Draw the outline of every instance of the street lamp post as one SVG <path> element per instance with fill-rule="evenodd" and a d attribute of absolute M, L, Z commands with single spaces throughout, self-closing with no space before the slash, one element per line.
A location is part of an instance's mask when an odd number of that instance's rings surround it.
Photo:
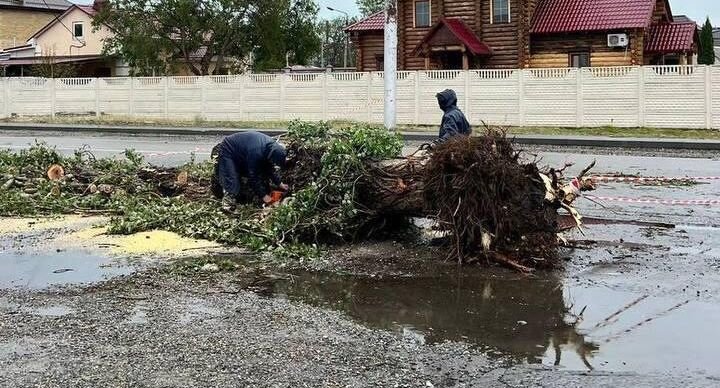
<path fill-rule="evenodd" d="M 346 33 L 345 37 L 344 54 L 343 68 L 347 68 L 348 51 L 349 39 Z M 333 8 L 328 6 L 327 9 L 331 11 L 340 13 L 344 14 L 345 18 L 345 27 L 347 27 L 349 22 L 349 15 L 347 12 Z"/>

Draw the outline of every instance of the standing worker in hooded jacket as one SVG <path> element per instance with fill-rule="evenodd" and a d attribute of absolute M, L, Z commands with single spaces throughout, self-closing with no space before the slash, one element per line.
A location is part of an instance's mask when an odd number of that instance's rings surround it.
<path fill-rule="evenodd" d="M 258 132 L 250 131 L 237 133 L 226 137 L 217 147 L 218 152 L 217 159 L 217 171 L 219 180 L 223 190 L 222 207 L 224 211 L 232 211 L 236 205 L 237 198 L 242 188 L 242 178 L 247 178 L 247 184 L 258 198 L 262 199 L 264 205 L 272 202 L 269 180 L 282 191 L 288 191 L 288 186 L 283 183 L 277 170 L 285 167 L 286 159 L 286 149 L 273 138 Z"/>
<path fill-rule="evenodd" d="M 444 111 L 439 132 L 439 137 L 436 143 L 442 143 L 455 136 L 460 135 L 468 136 L 472 133 L 472 129 L 464 114 L 457 106 L 457 97 L 455 92 L 449 88 L 436 95 L 440 108 Z"/>

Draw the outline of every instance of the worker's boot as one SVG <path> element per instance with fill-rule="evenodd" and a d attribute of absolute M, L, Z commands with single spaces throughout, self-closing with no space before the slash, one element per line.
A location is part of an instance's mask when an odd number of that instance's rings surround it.
<path fill-rule="evenodd" d="M 224 193 L 224 195 L 222 199 L 221 208 L 223 212 L 230 213 L 234 212 L 234 211 L 236 207 L 236 200 L 234 196 L 228 193 Z"/>

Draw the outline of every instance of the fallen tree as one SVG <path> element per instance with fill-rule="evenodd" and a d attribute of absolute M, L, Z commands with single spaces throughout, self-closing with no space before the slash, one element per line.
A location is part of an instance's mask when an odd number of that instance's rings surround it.
<path fill-rule="evenodd" d="M 436 228 L 449 233 L 450 240 L 447 258 L 465 262 L 483 259 L 524 270 L 537 266 L 552 265 L 556 256 L 559 239 L 558 209 L 564 208 L 573 215 L 576 225 L 581 227 L 581 218 L 571 206 L 581 191 L 594 190 L 591 180 L 583 178 L 592 165 L 566 185 L 562 178 L 563 169 L 558 170 L 549 168 L 542 173 L 535 162 L 521 163 L 521 152 L 515 150 L 511 141 L 504 132 L 488 128 L 485 134 L 475 137 L 459 137 L 426 152 L 417 152 L 408 157 L 371 161 L 366 162 L 353 187 L 355 206 L 366 214 L 364 221 L 370 223 L 389 217 L 427 217 L 436 221 Z M 304 166 L 318 165 L 311 160 L 318 158 L 318 153 L 296 153 L 296 162 Z M 307 175 L 307 169 L 302 169 L 302 174 Z"/>
<path fill-rule="evenodd" d="M 391 228 L 408 224 L 396 222 L 411 217 L 426 217 L 436 221 L 436 230 L 448 235 L 447 258 L 465 262 L 484 260 L 523 270 L 554 263 L 558 245 L 557 209 L 564 208 L 574 214 L 578 227 L 581 220 L 571 206 L 580 190 L 592 189 L 591 181 L 580 178 L 564 184 L 561 170 L 540 171 L 535 162 L 522 163 L 518 152 L 503 132 L 490 130 L 481 136 L 455 139 L 432 150 L 405 157 L 400 156 L 403 144 L 398 135 L 379 128 L 353 126 L 333 132 L 326 124 L 293 123 L 283 141 L 288 145 L 290 158 L 285 176 L 292 189 L 292 195 L 275 208 L 260 210 L 246 206 L 234 215 L 222 214 L 210 190 L 213 172 L 212 163 L 192 163 L 176 168 L 163 168 L 145 164 L 137 153 L 127 151 L 125 160 L 95 159 L 88 150 L 79 151 L 73 157 L 63 157 L 41 144 L 18 154 L 7 152 L 0 153 L 0 172 L 4 181 L 0 195 L 3 215 L 105 212 L 113 215 L 109 229 L 110 233 L 130 233 L 151 229 L 166 229 L 185 235 L 245 246 L 257 251 L 271 251 L 286 255 L 305 255 L 316 252 L 314 246 L 377 237 Z"/>

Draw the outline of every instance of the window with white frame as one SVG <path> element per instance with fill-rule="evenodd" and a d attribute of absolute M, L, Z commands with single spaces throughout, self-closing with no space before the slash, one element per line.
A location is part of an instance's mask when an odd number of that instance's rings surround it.
<path fill-rule="evenodd" d="M 418 0 L 414 2 L 414 27 L 428 27 L 431 25 L 431 21 L 430 0 Z"/>
<path fill-rule="evenodd" d="M 491 4 L 492 12 L 491 11 L 492 18 L 491 23 L 495 24 L 504 23 L 510 23 L 510 0 L 490 0 Z"/>
<path fill-rule="evenodd" d="M 72 31 L 73 29 L 73 35 L 74 39 L 80 41 L 84 40 L 84 26 L 83 22 L 75 22 L 74 21 Z"/>

